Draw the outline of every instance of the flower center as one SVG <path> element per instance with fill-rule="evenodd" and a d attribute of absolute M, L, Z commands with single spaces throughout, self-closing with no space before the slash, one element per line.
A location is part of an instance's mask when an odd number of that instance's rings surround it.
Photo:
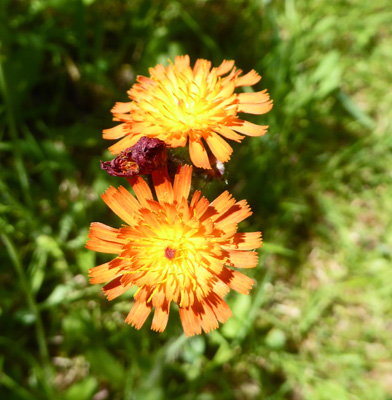
<path fill-rule="evenodd" d="M 174 258 L 176 253 L 176 249 L 173 249 L 169 247 L 168 246 L 165 250 L 165 257 L 170 260 L 174 260 L 172 259 Z"/>

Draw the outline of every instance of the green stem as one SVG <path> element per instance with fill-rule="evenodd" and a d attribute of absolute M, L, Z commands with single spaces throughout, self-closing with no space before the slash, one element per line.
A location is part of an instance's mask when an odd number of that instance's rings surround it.
<path fill-rule="evenodd" d="M 23 290 L 26 296 L 29 308 L 35 318 L 36 337 L 41 360 L 44 370 L 44 378 L 42 383 L 46 390 L 48 398 L 52 398 L 53 392 L 50 382 L 52 382 L 52 371 L 45 333 L 41 317 L 33 294 L 30 289 L 26 275 L 15 247 L 11 240 L 6 234 L 2 233 L 1 238 L 4 243 L 15 269 L 20 281 Z"/>

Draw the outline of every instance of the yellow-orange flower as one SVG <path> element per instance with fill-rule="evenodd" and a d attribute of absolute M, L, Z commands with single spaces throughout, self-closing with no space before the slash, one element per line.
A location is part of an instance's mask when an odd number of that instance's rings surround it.
<path fill-rule="evenodd" d="M 160 139 L 173 148 L 186 146 L 188 139 L 190 158 L 195 166 L 208 169 L 211 167 L 203 140 L 207 144 L 216 159 L 223 163 L 229 161 L 233 149 L 223 138 L 239 142 L 245 137 L 237 133 L 252 136 L 262 136 L 269 126 L 260 126 L 240 119 L 237 113 L 264 114 L 272 109 L 272 103 L 266 90 L 250 93 L 234 93 L 237 87 L 254 85 L 262 78 L 254 69 L 241 77 L 242 70 L 236 68 L 233 61 L 224 60 L 219 67 L 211 69 L 211 62 L 198 58 L 192 70 L 188 56 L 176 56 L 174 64 L 166 67 L 160 64 L 149 70 L 151 77 L 137 76 L 137 82 L 128 92 L 131 102 L 117 103 L 112 110 L 114 120 L 123 122 L 118 126 L 103 131 L 103 138 L 108 139 L 122 139 L 108 149 L 115 155 L 132 146 L 143 136 L 147 136 Z"/>
<path fill-rule="evenodd" d="M 215 329 L 232 315 L 223 298 L 231 289 L 247 295 L 253 284 L 253 280 L 229 267 L 252 268 L 258 264 L 258 254 L 252 250 L 261 246 L 261 232 L 237 233 L 237 224 L 252 214 L 245 200 L 237 201 L 226 191 L 211 203 L 196 190 L 191 200 L 187 200 L 190 192 L 192 167 L 184 166 L 179 168 L 172 184 L 166 170 L 155 171 L 152 175 L 157 202 L 146 182 L 139 176 L 129 179 L 137 199 L 123 187 L 116 189 L 111 187 L 102 195 L 103 201 L 127 224 L 118 229 L 96 222 L 91 225 L 86 247 L 95 251 L 118 255 L 113 260 L 90 270 L 91 284 L 109 282 L 103 289 L 109 301 L 122 294 L 134 285 L 138 286 L 133 306 L 125 321 L 140 329 L 155 306 L 152 330 L 163 331 L 167 325 L 171 301 L 178 304 L 182 324 L 186 335 L 190 336 Z"/>

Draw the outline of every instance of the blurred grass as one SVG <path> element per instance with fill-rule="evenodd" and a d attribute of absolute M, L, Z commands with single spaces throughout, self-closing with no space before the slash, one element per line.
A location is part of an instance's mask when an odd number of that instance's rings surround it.
<path fill-rule="evenodd" d="M 341 1 L 220 1 L 20 0 L 0 2 L 0 163 L 0 266 L 0 397 L 7 399 L 193 399 L 338 400 L 392 399 L 391 283 L 392 229 L 391 124 L 392 118 L 392 11 L 387 0 Z M 235 316 L 216 332 L 186 340 L 175 311 L 164 334 L 134 330 L 123 323 L 131 302 L 131 293 L 108 303 L 97 288 L 88 285 L 87 269 L 107 259 L 83 249 L 90 221 L 102 221 L 115 226 L 119 223 L 98 197 L 108 186 L 122 182 L 99 171 L 99 160 L 109 158 L 100 131 L 112 125 L 110 110 L 115 101 L 123 101 L 137 74 L 147 74 L 148 67 L 187 52 L 192 58 L 207 57 L 217 66 L 223 58 L 232 59 L 245 71 L 254 68 L 264 76 L 259 88 L 268 88 L 275 105 L 270 113 L 253 121 L 270 125 L 269 133 L 261 138 L 249 138 L 237 146 L 228 167 L 229 188 L 237 199 L 247 198 L 254 212 L 249 228 L 262 230 L 266 241 L 258 270 L 248 272 L 258 283 L 250 296 L 231 295 L 227 298 Z"/>

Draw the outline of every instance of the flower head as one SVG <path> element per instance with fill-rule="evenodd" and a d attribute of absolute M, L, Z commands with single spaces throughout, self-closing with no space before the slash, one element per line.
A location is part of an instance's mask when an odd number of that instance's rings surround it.
<path fill-rule="evenodd" d="M 96 251 L 118 255 L 113 260 L 90 270 L 91 284 L 108 282 L 103 289 L 109 300 L 116 298 L 134 285 L 138 286 L 133 306 L 125 321 L 140 329 L 155 306 L 152 330 L 163 331 L 167 325 L 171 302 L 177 303 L 185 335 L 190 336 L 215 329 L 232 315 L 223 298 L 231 289 L 247 295 L 253 284 L 253 280 L 232 268 L 254 268 L 258 262 L 258 254 L 252 250 L 261 246 L 261 232 L 237 233 L 237 224 L 252 214 L 245 200 L 237 201 L 226 191 L 211 203 L 196 190 L 189 203 L 192 168 L 188 166 L 178 168 L 173 186 L 165 169 L 154 171 L 152 175 L 157 202 L 146 182 L 139 176 L 129 179 L 137 199 L 123 187 L 116 189 L 111 187 L 102 195 L 103 201 L 127 224 L 118 229 L 96 222 L 91 225 L 86 248 Z"/>
<path fill-rule="evenodd" d="M 211 62 L 199 58 L 191 69 L 189 56 L 177 56 L 174 63 L 167 67 L 160 64 L 149 70 L 151 77 L 137 76 L 137 83 L 127 92 L 132 101 L 127 103 L 117 103 L 112 110 L 114 120 L 123 122 L 113 128 L 104 130 L 103 137 L 107 139 L 122 139 L 109 148 L 114 155 L 133 145 L 142 135 L 161 139 L 173 148 L 186 146 L 189 137 L 189 151 L 191 160 L 195 166 L 207 169 L 211 168 L 204 142 L 206 143 L 218 161 L 224 163 L 230 159 L 232 149 L 225 139 L 229 139 L 239 142 L 244 138 L 240 133 L 250 136 L 262 136 L 269 126 L 260 126 L 240 119 L 237 113 L 264 114 L 272 108 L 272 103 L 266 90 L 250 93 L 234 93 L 237 87 L 254 85 L 262 78 L 253 70 L 241 77 L 242 70 L 236 68 L 233 61 L 224 60 L 219 67 L 211 69 Z"/>
<path fill-rule="evenodd" d="M 101 168 L 107 171 L 110 176 L 128 177 L 138 175 L 150 174 L 155 170 L 165 165 L 167 158 L 165 142 L 155 138 L 141 137 L 135 145 L 120 152 L 120 154 L 111 161 L 101 162 Z"/>

